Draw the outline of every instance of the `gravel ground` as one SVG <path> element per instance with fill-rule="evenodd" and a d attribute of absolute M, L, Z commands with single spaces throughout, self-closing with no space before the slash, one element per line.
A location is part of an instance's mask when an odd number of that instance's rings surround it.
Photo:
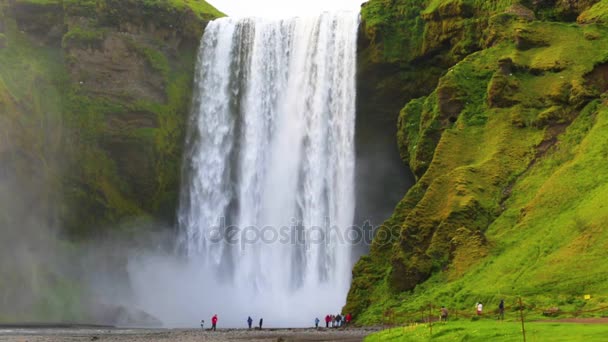
<path fill-rule="evenodd" d="M 57 342 L 62 341 L 71 342 L 96 341 L 103 342 L 107 341 L 118 342 L 130 341 L 141 342 L 171 341 L 186 342 L 194 341 L 199 342 L 253 341 L 266 342 L 274 341 L 289 342 L 312 342 L 327 341 L 358 342 L 363 340 L 367 335 L 377 331 L 377 329 L 342 329 L 338 330 L 330 329 L 271 329 L 260 331 L 236 330 L 219 330 L 215 332 L 196 330 L 115 330 L 87 329 L 0 329 L 0 341 L 7 342 Z"/>

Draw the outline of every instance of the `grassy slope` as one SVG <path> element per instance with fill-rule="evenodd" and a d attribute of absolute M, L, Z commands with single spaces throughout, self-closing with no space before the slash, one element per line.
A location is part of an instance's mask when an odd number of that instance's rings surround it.
<path fill-rule="evenodd" d="M 465 321 L 458 321 L 445 324 L 434 324 L 432 341 L 494 341 L 498 342 L 517 341 L 522 339 L 521 324 L 517 322 L 500 323 L 488 321 L 469 322 Z M 599 342 L 604 341 L 608 331 L 608 327 L 604 325 L 544 323 L 527 323 L 526 328 L 526 337 L 528 341 L 558 341 L 562 342 L 579 341 Z M 429 341 L 430 332 L 428 325 L 418 325 L 409 327 L 397 328 L 372 335 L 366 338 L 365 342 L 384 341 Z"/>
<path fill-rule="evenodd" d="M 381 230 L 369 256 L 363 258 L 355 267 L 353 284 L 345 310 L 358 313 L 358 323 L 370 324 L 381 322 L 387 309 L 395 312 L 398 321 L 429 303 L 467 310 L 478 300 L 494 306 L 503 297 L 511 308 L 517 296 L 523 295 L 529 310 L 557 306 L 566 311 L 602 306 L 608 297 L 604 258 L 608 240 L 604 227 L 608 220 L 605 207 L 608 179 L 605 171 L 608 142 L 604 136 L 608 111 L 599 94 L 584 78 L 596 65 L 608 61 L 608 29 L 601 25 L 579 26 L 565 23 L 527 22 L 500 15 L 493 18 L 488 30 L 497 34 L 499 43 L 467 57 L 442 78 L 436 91 L 427 97 L 410 102 L 401 113 L 399 138 L 403 155 L 420 178 Z M 513 62 L 506 74 L 498 66 L 508 58 Z M 586 292 L 594 295 L 591 301 L 581 300 Z M 532 44 L 531 48 L 523 46 L 522 41 Z"/>

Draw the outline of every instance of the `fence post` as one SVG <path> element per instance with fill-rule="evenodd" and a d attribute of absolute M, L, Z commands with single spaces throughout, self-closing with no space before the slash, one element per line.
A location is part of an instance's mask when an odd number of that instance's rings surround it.
<path fill-rule="evenodd" d="M 432 317 L 432 301 L 429 305 L 429 323 L 430 335 L 432 338 L 432 324 L 433 326 Z"/>
<path fill-rule="evenodd" d="M 524 321 L 523 309 L 523 305 L 521 297 L 519 297 L 519 305 L 521 321 L 522 327 L 523 341 L 526 342 L 526 337 Z"/>

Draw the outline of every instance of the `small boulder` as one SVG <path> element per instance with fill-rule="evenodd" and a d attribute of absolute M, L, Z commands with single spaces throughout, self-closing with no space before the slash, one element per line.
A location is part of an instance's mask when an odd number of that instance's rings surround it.
<path fill-rule="evenodd" d="M 526 7 L 521 4 L 515 4 L 511 6 L 503 13 L 512 15 L 524 20 L 528 21 L 532 21 L 536 20 L 536 16 L 533 10 L 530 9 Z"/>
<path fill-rule="evenodd" d="M 541 47 L 545 47 L 551 45 L 546 41 L 545 41 L 541 35 L 535 34 L 535 32 L 526 29 L 520 28 L 515 31 L 514 37 L 516 48 L 521 51 L 529 50 L 529 49 Z"/>

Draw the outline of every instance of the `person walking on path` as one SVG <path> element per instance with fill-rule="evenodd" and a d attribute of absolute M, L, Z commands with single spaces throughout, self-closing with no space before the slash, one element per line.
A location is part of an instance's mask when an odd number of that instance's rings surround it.
<path fill-rule="evenodd" d="M 500 303 L 499 304 L 499 312 L 498 317 L 500 321 L 504 320 L 504 310 L 505 308 L 504 303 L 504 299 L 501 299 Z"/>
<path fill-rule="evenodd" d="M 339 327 L 340 327 L 342 322 L 342 318 L 340 314 L 339 313 L 336 317 L 336 326 Z"/>
<path fill-rule="evenodd" d="M 477 311 L 477 315 L 480 316 L 482 315 L 483 305 L 481 302 L 478 302 L 476 307 Z"/>
<path fill-rule="evenodd" d="M 318 329 L 320 320 L 318 319 L 320 318 L 316 317 L 314 323 L 315 321 L 315 328 Z"/>
<path fill-rule="evenodd" d="M 249 316 L 247 320 L 248 325 L 248 329 L 250 330 L 252 329 L 252 325 L 253 319 Z"/>
<path fill-rule="evenodd" d="M 203 320 L 202 319 L 200 325 L 202 330 L 204 330 L 204 325 L 205 321 Z"/>
<path fill-rule="evenodd" d="M 218 323 L 218 317 L 216 313 L 212 318 L 212 328 L 210 328 L 214 331 L 216 331 L 217 321 Z"/>
<path fill-rule="evenodd" d="M 349 325 L 350 325 L 351 321 L 352 321 L 352 317 L 351 313 L 348 313 L 346 316 L 346 324 Z"/>
<path fill-rule="evenodd" d="M 447 322 L 448 318 L 448 309 L 444 306 L 442 306 L 441 310 L 440 321 Z"/>
<path fill-rule="evenodd" d="M 260 318 L 259 325 L 259 329 L 262 330 L 263 322 L 263 318 Z"/>
<path fill-rule="evenodd" d="M 326 329 L 327 328 L 329 328 L 329 324 L 331 320 L 331 318 L 329 314 L 325 316 Z"/>

